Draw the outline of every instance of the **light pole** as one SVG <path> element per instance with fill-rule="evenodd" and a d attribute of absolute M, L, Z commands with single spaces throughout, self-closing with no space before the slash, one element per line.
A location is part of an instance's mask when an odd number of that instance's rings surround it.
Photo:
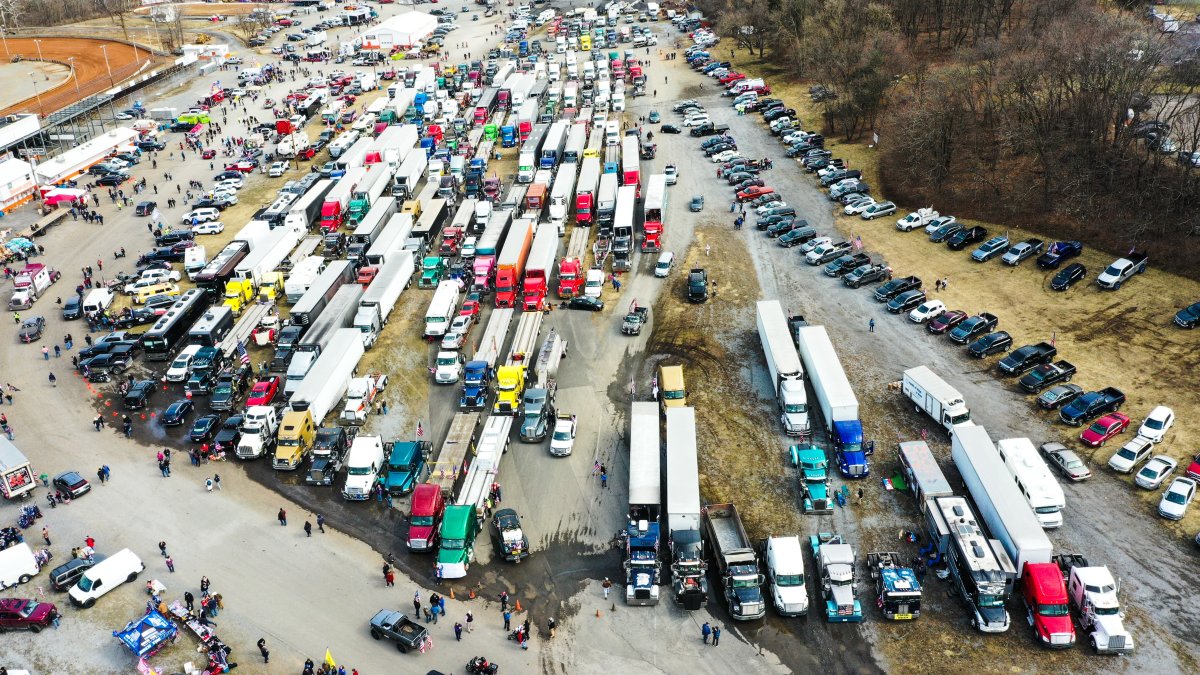
<path fill-rule="evenodd" d="M 140 59 L 138 53 L 138 49 L 135 45 L 131 45 L 135 58 L 136 65 L 140 68 Z"/>
<path fill-rule="evenodd" d="M 38 103 L 39 113 L 43 112 L 42 109 L 42 103 L 40 97 L 40 93 L 37 86 L 37 74 L 33 72 L 30 72 L 29 75 L 32 81 Z"/>
<path fill-rule="evenodd" d="M 100 48 L 104 56 L 106 67 L 110 81 L 110 86 L 115 86 L 115 82 L 112 77 L 111 68 L 107 54 L 107 45 L 101 45 Z"/>
<path fill-rule="evenodd" d="M 39 62 L 43 60 L 40 44 L 43 41 L 40 39 L 34 39 L 33 41 L 37 49 Z"/>
<path fill-rule="evenodd" d="M 71 74 L 75 84 L 77 95 L 80 91 L 77 72 L 75 68 L 75 63 L 76 57 L 72 56 L 68 58 L 72 73 Z"/>

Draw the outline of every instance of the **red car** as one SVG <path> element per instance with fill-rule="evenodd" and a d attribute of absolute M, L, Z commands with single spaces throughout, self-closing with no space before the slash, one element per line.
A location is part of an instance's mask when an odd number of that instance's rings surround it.
<path fill-rule="evenodd" d="M 728 85 L 729 84 L 746 78 L 744 74 L 734 72 L 736 73 L 729 73 L 719 78 L 719 82 L 724 85 Z"/>
<path fill-rule="evenodd" d="M 929 321 L 926 327 L 929 332 L 936 335 L 940 335 L 945 333 L 952 329 L 967 318 L 967 313 L 959 310 L 949 310 L 943 312 Z"/>
<path fill-rule="evenodd" d="M 478 316 L 481 308 L 478 293 L 471 293 L 464 302 L 459 313 L 460 316 Z"/>
<path fill-rule="evenodd" d="M 1112 412 L 1098 419 L 1090 426 L 1081 433 L 1080 440 L 1086 445 L 1093 447 L 1100 447 L 1108 440 L 1125 431 L 1130 423 L 1130 418 L 1125 414 L 1118 412 Z"/>
<path fill-rule="evenodd" d="M 775 192 L 773 188 L 765 186 L 752 186 L 743 191 L 737 193 L 736 197 L 738 202 L 744 202 L 764 195 L 771 194 Z"/>
<path fill-rule="evenodd" d="M 269 405 L 272 401 L 278 392 L 281 378 L 278 376 L 273 376 L 264 378 L 255 383 L 246 401 L 247 406 Z"/>
<path fill-rule="evenodd" d="M 216 151 L 212 149 L 205 149 L 201 154 L 202 159 L 208 160 L 213 159 L 216 155 Z"/>
<path fill-rule="evenodd" d="M 258 166 L 258 160 L 246 159 L 224 166 L 225 170 L 235 170 L 244 173 L 252 173 Z"/>
<path fill-rule="evenodd" d="M 48 603 L 42 603 L 31 599 L 5 598 L 0 600 L 0 631 L 25 630 L 36 633 L 53 624 L 54 618 L 59 615 L 55 605 Z"/>
<path fill-rule="evenodd" d="M 1200 453 L 1194 459 L 1187 469 L 1186 474 L 1190 477 L 1200 480 Z"/>

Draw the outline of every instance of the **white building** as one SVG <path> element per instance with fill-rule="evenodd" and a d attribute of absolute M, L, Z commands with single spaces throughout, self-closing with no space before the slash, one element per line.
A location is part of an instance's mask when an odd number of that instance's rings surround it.
<path fill-rule="evenodd" d="M 134 129 L 120 126 L 64 152 L 59 155 L 39 163 L 35 171 L 35 179 L 42 184 L 52 184 L 69 179 L 85 171 L 89 167 L 101 160 L 116 148 L 135 142 L 139 135 Z"/>
<path fill-rule="evenodd" d="M 8 157 L 0 160 L 0 210 L 6 211 L 19 205 L 31 197 L 36 186 L 32 167 L 30 163 L 13 157 Z"/>
<path fill-rule="evenodd" d="M 429 37 L 437 26 L 437 20 L 431 15 L 421 12 L 414 11 L 395 16 L 363 32 L 358 39 L 360 49 L 390 51 L 394 48 L 408 50 Z"/>

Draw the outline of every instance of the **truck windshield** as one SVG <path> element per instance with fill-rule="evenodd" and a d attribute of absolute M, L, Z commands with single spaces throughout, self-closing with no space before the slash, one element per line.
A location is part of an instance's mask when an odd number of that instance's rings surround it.
<path fill-rule="evenodd" d="M 749 576 L 747 577 L 734 577 L 732 586 L 735 588 L 759 588 L 758 576 Z"/>
<path fill-rule="evenodd" d="M 91 590 L 93 586 L 94 582 L 86 573 L 79 579 L 78 586 L 81 591 L 87 592 Z"/>
<path fill-rule="evenodd" d="M 277 442 L 278 445 L 284 447 L 296 447 L 300 445 L 298 437 L 286 437 L 281 435 L 278 439 Z"/>
<path fill-rule="evenodd" d="M 792 575 L 779 575 L 775 577 L 775 582 L 777 586 L 785 587 L 802 586 L 804 585 L 804 577 L 800 574 L 796 574 Z"/>
<path fill-rule="evenodd" d="M 450 356 L 437 359 L 437 366 L 450 366 L 455 364 L 457 360 L 457 356 Z"/>
<path fill-rule="evenodd" d="M 391 472 L 411 472 L 412 468 L 412 465 L 408 463 L 404 463 L 400 464 L 389 464 L 387 469 Z"/>
<path fill-rule="evenodd" d="M 373 471 L 372 467 L 369 465 L 365 466 L 360 466 L 358 467 L 352 466 L 348 468 L 348 475 L 370 475 Z"/>
<path fill-rule="evenodd" d="M 453 550 L 460 550 L 464 548 L 464 540 L 460 539 L 442 539 L 442 548 Z"/>
<path fill-rule="evenodd" d="M 786 404 L 784 410 L 786 414 L 806 414 L 808 409 L 807 404 Z"/>
<path fill-rule="evenodd" d="M 667 400 L 681 400 L 685 399 L 686 393 L 682 390 L 663 390 L 663 398 Z"/>
<path fill-rule="evenodd" d="M 1005 603 L 1005 596 L 982 594 L 978 596 L 977 604 L 981 607 L 1003 607 Z"/>
<path fill-rule="evenodd" d="M 970 420 L 970 415 L 969 411 L 960 415 L 951 417 L 950 421 L 952 425 L 956 425 L 964 423 Z"/>
<path fill-rule="evenodd" d="M 1065 602 L 1060 604 L 1038 604 L 1038 614 L 1045 616 L 1052 616 L 1056 617 L 1063 616 L 1069 616 L 1069 611 L 1068 606 Z"/>
<path fill-rule="evenodd" d="M 1110 607 L 1093 607 L 1094 613 L 1099 616 L 1107 616 L 1118 615 L 1120 611 L 1119 607 L 1115 606 Z"/>
<path fill-rule="evenodd" d="M 429 515 L 423 516 L 417 516 L 415 515 L 410 517 L 409 521 L 411 526 L 433 526 L 433 516 Z"/>
<path fill-rule="evenodd" d="M 1054 514 L 1060 512 L 1060 508 L 1057 506 L 1042 506 L 1034 509 L 1036 513 L 1041 514 Z"/>

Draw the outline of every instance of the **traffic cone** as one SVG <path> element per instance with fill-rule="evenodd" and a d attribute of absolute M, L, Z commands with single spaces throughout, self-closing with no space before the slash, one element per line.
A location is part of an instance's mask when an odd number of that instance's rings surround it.
<path fill-rule="evenodd" d="M 523 611 L 520 603 L 517 599 L 515 602 L 515 611 L 519 613 Z"/>
<path fill-rule="evenodd" d="M 469 599 L 475 599 L 476 595 L 473 589 L 472 588 L 469 592 Z"/>
<path fill-rule="evenodd" d="M 597 609 L 595 614 L 596 618 L 601 618 L 601 610 Z"/>
<path fill-rule="evenodd" d="M 452 600 L 455 599 L 455 595 L 454 590 L 451 586 L 450 592 L 450 596 Z"/>

